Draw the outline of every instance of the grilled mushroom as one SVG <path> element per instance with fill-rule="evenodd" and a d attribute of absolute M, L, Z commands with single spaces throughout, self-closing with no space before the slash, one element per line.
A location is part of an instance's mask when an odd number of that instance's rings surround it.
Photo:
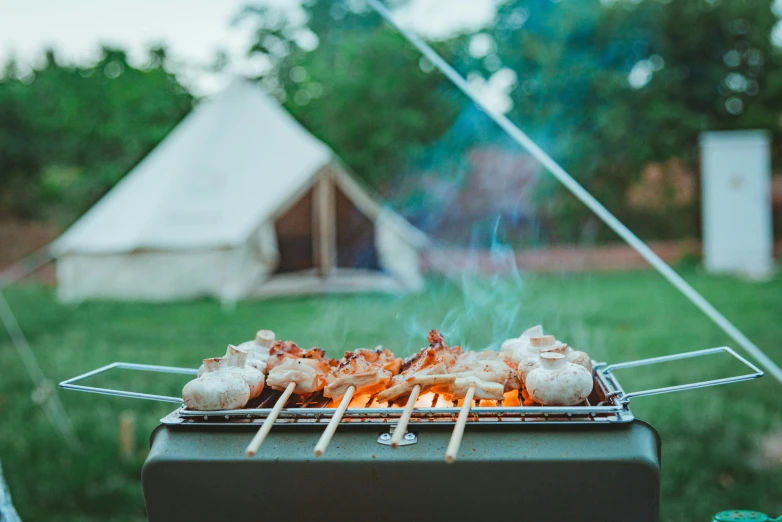
<path fill-rule="evenodd" d="M 248 341 L 240 344 L 237 349 L 247 352 L 246 366 L 255 368 L 263 374 L 267 372 L 267 363 L 269 356 L 270 350 L 274 343 L 275 333 L 270 330 L 259 330 L 254 340 Z M 206 370 L 205 365 L 202 364 L 198 370 L 197 377 L 203 375 Z M 225 352 L 225 357 L 230 357 L 230 349 Z"/>
<path fill-rule="evenodd" d="M 568 362 L 564 355 L 554 352 L 545 352 L 540 354 L 540 366 L 534 369 L 526 377 L 526 388 L 531 398 L 541 405 L 550 406 L 570 406 L 580 404 L 588 397 L 592 390 L 593 384 L 591 373 L 581 366 Z"/>
<path fill-rule="evenodd" d="M 266 372 L 267 363 L 271 349 L 275 341 L 275 333 L 270 330 L 259 330 L 256 334 L 255 339 L 250 341 L 245 342 L 239 345 L 238 348 L 244 350 L 248 353 L 246 364 L 255 368 L 264 373 Z"/>
<path fill-rule="evenodd" d="M 247 365 L 248 353 L 230 344 L 227 350 L 228 355 L 226 356 L 228 363 L 226 370 L 240 377 L 247 383 L 250 388 L 250 399 L 254 398 L 260 395 L 264 388 L 265 380 L 263 373 L 256 368 L 252 366 Z"/>
<path fill-rule="evenodd" d="M 183 400 L 188 409 L 200 411 L 211 411 L 227 409 L 238 409 L 245 406 L 250 397 L 250 387 L 244 379 L 232 372 L 226 370 L 228 361 L 223 357 L 204 359 L 204 373 L 199 377 L 187 383 L 183 389 Z"/>
<path fill-rule="evenodd" d="M 529 348 L 530 346 L 530 339 L 533 337 L 539 337 L 544 335 L 542 325 L 536 325 L 526 330 L 517 338 L 508 339 L 502 344 L 500 352 L 506 355 L 517 366 L 523 358 L 531 355 Z M 538 353 L 536 351 L 533 356 L 537 357 Z"/>
<path fill-rule="evenodd" d="M 555 342 L 548 346 L 542 346 L 540 350 L 542 352 L 553 352 L 562 354 L 566 357 L 567 361 L 582 366 L 590 372 L 592 371 L 592 363 L 590 357 L 584 352 L 572 349 L 569 345 L 559 342 Z"/>
<path fill-rule="evenodd" d="M 529 373 L 540 366 L 540 354 L 547 351 L 555 351 L 565 346 L 564 344 L 556 340 L 553 335 L 541 335 L 543 336 L 531 337 L 529 343 L 524 352 L 524 356 L 521 358 L 518 369 L 518 373 L 522 383 L 526 385 L 526 379 Z"/>

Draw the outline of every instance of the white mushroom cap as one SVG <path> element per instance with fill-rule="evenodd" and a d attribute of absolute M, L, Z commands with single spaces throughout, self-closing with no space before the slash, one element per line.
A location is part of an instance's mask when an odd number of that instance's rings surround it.
<path fill-rule="evenodd" d="M 528 341 L 521 338 L 511 338 L 503 342 L 501 346 L 501 352 L 513 352 L 517 350 L 522 350 L 529 344 Z"/>
<path fill-rule="evenodd" d="M 591 374 L 584 367 L 568 362 L 565 355 L 554 352 L 542 352 L 539 357 L 540 366 L 529 373 L 526 379 L 526 389 L 531 398 L 541 405 L 552 406 L 564 406 L 581 404 L 590 394 L 594 384 Z"/>
<path fill-rule="evenodd" d="M 211 411 L 225 409 L 237 409 L 245 406 L 250 396 L 250 387 L 242 378 L 227 371 L 208 371 L 204 375 L 189 382 L 184 386 L 182 394 L 185 405 L 192 410 Z M 222 361 L 214 361 L 221 358 L 215 358 L 208 360 L 210 364 L 222 364 Z"/>

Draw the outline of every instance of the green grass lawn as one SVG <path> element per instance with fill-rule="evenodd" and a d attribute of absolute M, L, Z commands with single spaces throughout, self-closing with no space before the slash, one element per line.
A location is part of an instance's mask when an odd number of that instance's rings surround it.
<path fill-rule="evenodd" d="M 257 329 L 268 328 L 305 346 L 320 345 L 336 356 L 346 349 L 382 344 L 403 355 L 423 345 L 427 329 L 440 328 L 449 341 L 477 349 L 497 343 L 538 322 L 567 342 L 600 360 L 621 361 L 731 344 L 726 337 L 686 301 L 651 271 L 619 274 L 561 275 L 473 279 L 459 284 L 431 280 L 426 293 L 406 296 L 370 295 L 284 299 L 241 303 L 229 308 L 209 300 L 178 304 L 86 303 L 76 307 L 58 304 L 51 289 L 33 285 L 15 286 L 6 293 L 45 373 L 56 382 L 116 360 L 196 367 L 202 357 L 223 354 L 226 344 L 249 340 Z M 150 431 L 173 405 L 63 391 L 59 392 L 84 448 L 72 453 L 59 439 L 42 410 L 31 402 L 32 387 L 21 360 L 4 334 L 0 338 L 0 457 L 18 512 L 25 521 L 137 521 L 145 519 L 140 477 Z M 782 436 L 782 387 L 769 377 L 736 385 L 637 399 L 631 404 L 636 415 L 656 426 L 663 440 L 662 521 L 706 521 L 716 511 L 731 508 L 753 508 L 775 515 L 782 512 L 782 463 L 762 454 L 762 437 Z M 776 361 L 782 364 L 782 279 L 760 284 L 688 273 L 686 277 Z M 701 378 L 726 376 L 743 370 L 726 356 L 619 374 L 628 389 L 664 386 Z M 183 377 L 162 378 L 121 370 L 91 382 L 101 385 L 179 395 Z M 124 460 L 118 456 L 118 418 L 128 409 L 136 416 L 137 455 Z"/>

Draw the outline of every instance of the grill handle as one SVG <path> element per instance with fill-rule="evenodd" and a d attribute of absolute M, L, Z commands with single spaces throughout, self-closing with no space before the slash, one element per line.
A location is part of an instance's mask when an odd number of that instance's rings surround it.
<path fill-rule="evenodd" d="M 61 382 L 59 386 L 64 389 L 93 393 L 173 403 L 182 404 L 183 402 L 182 397 L 176 397 L 144 393 L 118 390 L 96 387 L 80 385 L 75 383 L 113 369 L 124 369 L 162 373 L 189 375 L 197 375 L 197 369 L 142 364 L 119 362 L 115 362 L 110 364 L 83 374 Z"/>
<path fill-rule="evenodd" d="M 596 369 L 604 378 L 609 379 L 615 384 L 618 390 L 618 400 L 627 401 L 632 398 L 701 388 L 745 381 L 761 377 L 765 375 L 763 371 L 729 347 L 713 348 L 639 360 L 631 361 L 603 366 Z M 721 353 L 728 353 L 751 369 L 752 373 L 731 377 L 697 382 L 625 393 L 612 374 L 614 370 L 648 365 L 685 359 Z"/>

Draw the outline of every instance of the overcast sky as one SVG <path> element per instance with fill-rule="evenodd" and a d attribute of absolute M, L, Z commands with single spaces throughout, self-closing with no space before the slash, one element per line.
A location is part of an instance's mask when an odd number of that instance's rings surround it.
<path fill-rule="evenodd" d="M 251 39 L 247 27 L 231 27 L 231 21 L 247 0 L 0 0 L 0 65 L 13 55 L 23 68 L 41 64 L 43 47 L 53 46 L 64 61 L 87 63 L 97 58 L 100 44 L 113 44 L 129 50 L 131 63 L 142 64 L 151 45 L 163 43 L 167 45 L 172 65 L 181 81 L 197 95 L 209 95 L 222 89 L 234 74 L 257 74 L 263 65 L 258 59 L 250 60 L 244 55 Z M 410 4 L 395 14 L 404 25 L 429 38 L 442 38 L 459 31 L 478 29 L 490 23 L 501 0 L 411 0 Z M 484 100 L 497 110 L 508 111 L 511 102 L 507 94 L 517 80 L 513 71 L 502 69 L 487 81 L 472 74 L 468 79 Z M 207 72 L 204 67 L 212 62 L 217 50 L 225 51 L 231 59 L 231 66 L 220 75 Z M 642 60 L 629 76 L 630 84 L 641 88 L 652 75 Z M 257 0 L 289 11 L 292 17 L 303 16 L 297 0 Z M 782 46 L 782 23 L 773 34 L 775 42 Z M 782 0 L 775 0 L 776 14 L 782 14 Z M 480 44 L 482 40 L 478 36 L 473 43 Z"/>
<path fill-rule="evenodd" d="M 153 43 L 166 43 L 173 59 L 190 65 L 181 75 L 184 82 L 199 94 L 208 94 L 220 89 L 233 73 L 251 72 L 259 66 L 243 57 L 250 38 L 247 31 L 231 26 L 230 21 L 246 1 L 238 0 L 0 0 L 0 63 L 14 55 L 24 66 L 40 63 L 42 50 L 46 45 L 56 48 L 60 57 L 69 61 L 88 61 L 96 59 L 100 43 L 114 44 L 129 49 L 131 60 L 138 62 L 146 58 L 146 49 Z M 442 37 L 459 30 L 478 28 L 490 22 L 494 15 L 497 0 L 413 0 L 411 5 L 398 14 L 400 20 L 420 33 L 430 37 Z M 200 71 L 197 65 L 210 63 L 217 49 L 224 49 L 232 58 L 231 70 L 218 77 Z M 264 2 L 298 12 L 298 0 L 265 0 Z"/>

